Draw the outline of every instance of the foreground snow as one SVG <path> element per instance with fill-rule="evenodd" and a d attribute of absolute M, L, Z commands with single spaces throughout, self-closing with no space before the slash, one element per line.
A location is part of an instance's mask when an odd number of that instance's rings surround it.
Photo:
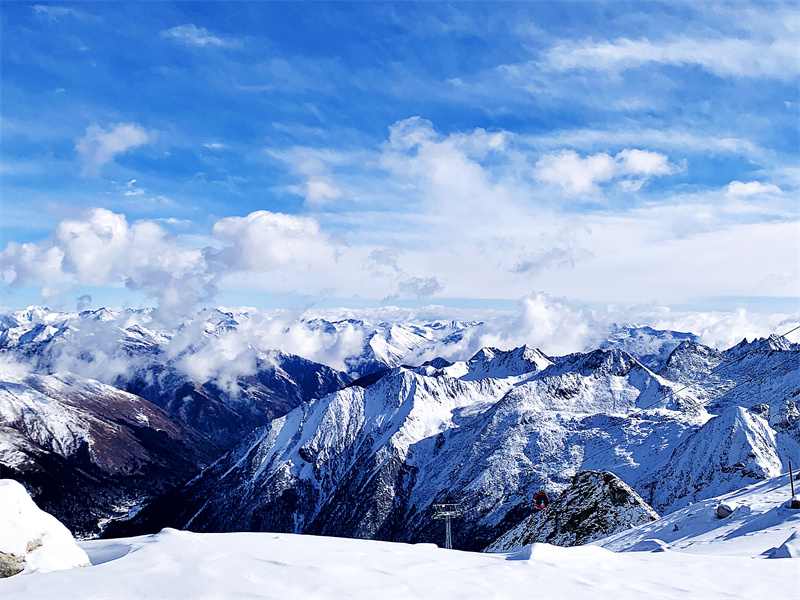
<path fill-rule="evenodd" d="M 617 554 L 595 546 L 564 548 L 538 544 L 519 554 L 480 554 L 393 543 L 269 533 L 197 534 L 167 530 L 152 536 L 84 543 L 95 567 L 17 576 L 0 583 L 3 598 L 231 598 L 254 597 L 279 598 L 473 598 L 503 597 L 592 598 L 797 598 L 799 580 L 797 559 L 763 560 L 742 557 L 689 555 L 677 552 Z"/>
<path fill-rule="evenodd" d="M 42 572 L 89 565 L 89 559 L 84 551 L 77 546 L 69 530 L 53 516 L 39 509 L 22 485 L 14 480 L 0 480 L 0 553 L 19 559 L 19 564 L 14 570 L 38 571 Z M 6 597 L 1 592 L 0 597 Z"/>
<path fill-rule="evenodd" d="M 719 501 L 705 502 L 608 540 L 608 545 L 624 551 L 638 543 L 640 548 L 666 551 L 613 552 L 595 545 L 567 548 L 536 544 L 511 553 L 485 554 L 445 550 L 427 544 L 417 545 L 285 534 L 257 533 L 199 534 L 168 529 L 154 536 L 83 542 L 94 567 L 67 571 L 25 573 L 0 582 L 1 598 L 246 598 L 531 598 L 797 598 L 800 591 L 800 558 L 765 559 L 776 555 L 773 548 L 792 537 L 800 525 L 800 512 L 786 509 L 788 478 L 783 476 L 747 488 L 723 498 L 739 507 L 729 519 L 712 518 L 706 512 Z"/>

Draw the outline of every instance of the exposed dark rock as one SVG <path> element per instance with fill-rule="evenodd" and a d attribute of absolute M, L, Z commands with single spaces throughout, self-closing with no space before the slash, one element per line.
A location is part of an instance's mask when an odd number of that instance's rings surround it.
<path fill-rule="evenodd" d="M 487 551 L 503 551 L 537 542 L 542 542 L 562 546 L 581 545 L 657 519 L 658 515 L 636 492 L 611 472 L 583 471 L 575 474 L 571 485 L 547 508 L 530 515 L 487 547 Z"/>

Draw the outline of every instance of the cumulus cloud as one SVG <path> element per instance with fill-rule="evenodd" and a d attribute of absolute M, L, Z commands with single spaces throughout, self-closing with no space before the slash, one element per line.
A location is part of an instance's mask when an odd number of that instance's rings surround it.
<path fill-rule="evenodd" d="M 191 24 L 185 24 L 161 31 L 160 35 L 165 38 L 173 40 L 186 45 L 204 48 L 229 48 L 238 47 L 242 44 L 238 39 L 226 38 L 211 33 L 208 29 Z"/>
<path fill-rule="evenodd" d="M 566 150 L 547 154 L 539 159 L 534 168 L 536 180 L 557 186 L 570 195 L 579 195 L 598 191 L 598 184 L 618 179 L 622 188 L 627 191 L 637 191 L 652 177 L 667 175 L 676 172 L 676 167 L 669 162 L 668 157 L 660 153 L 637 149 L 624 149 L 613 157 L 606 153 L 600 153 L 583 157 L 573 150 Z"/>
<path fill-rule="evenodd" d="M 106 131 L 96 123 L 86 128 L 85 135 L 76 141 L 75 148 L 82 164 L 82 175 L 98 175 L 102 166 L 112 161 L 116 155 L 123 153 L 131 149 L 144 145 L 150 141 L 151 137 L 141 126 L 133 123 L 118 123 Z"/>
<path fill-rule="evenodd" d="M 287 265 L 303 265 L 318 257 L 332 257 L 335 249 L 321 232 L 317 221 L 309 217 L 302 217 L 264 211 L 256 211 L 244 217 L 230 217 L 219 220 L 213 227 L 213 235 L 228 245 L 215 256 L 214 260 L 230 268 L 244 271 L 263 272 Z"/>
<path fill-rule="evenodd" d="M 313 219 L 259 211 L 244 217 L 231 217 L 219 220 L 213 228 L 213 238 L 208 245 L 199 247 L 186 244 L 152 220 L 145 220 L 129 223 L 124 215 L 100 208 L 89 211 L 83 218 L 67 219 L 59 224 L 51 237 L 43 242 L 23 244 L 10 243 L 0 256 L 0 261 L 7 283 L 13 286 L 43 285 L 43 296 L 56 296 L 78 285 L 124 286 L 132 290 L 144 292 L 158 301 L 158 317 L 167 323 L 184 316 L 199 303 L 208 301 L 215 296 L 221 279 L 236 271 L 263 273 L 285 266 L 302 266 L 312 259 L 329 260 L 334 250 Z"/>

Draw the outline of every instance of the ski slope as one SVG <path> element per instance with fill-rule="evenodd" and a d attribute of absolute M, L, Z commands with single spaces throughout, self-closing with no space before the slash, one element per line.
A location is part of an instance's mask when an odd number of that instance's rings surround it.
<path fill-rule="evenodd" d="M 486 554 L 439 549 L 432 544 L 407 544 L 286 534 L 255 533 L 199 534 L 168 529 L 154 535 L 112 540 L 95 540 L 82 543 L 94 566 L 54 572 L 28 571 L 0 582 L 0 598 L 72 598 L 516 598 L 692 598 L 793 599 L 800 595 L 800 563 L 797 531 L 800 526 L 800 511 L 788 509 L 789 483 L 787 475 L 745 488 L 720 499 L 736 508 L 730 518 L 719 519 L 707 512 L 721 500 L 701 502 L 647 525 L 587 546 L 562 548 L 539 543 L 508 553 Z M 795 558 L 779 558 L 778 548 Z M 635 546 L 646 551 L 631 551 Z"/>

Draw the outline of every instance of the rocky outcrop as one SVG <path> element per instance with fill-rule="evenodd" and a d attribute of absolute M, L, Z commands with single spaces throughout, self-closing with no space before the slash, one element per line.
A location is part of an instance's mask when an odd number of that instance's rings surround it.
<path fill-rule="evenodd" d="M 581 471 L 574 476 L 571 484 L 548 508 L 536 511 L 500 537 L 485 549 L 489 552 L 504 551 L 538 542 L 562 546 L 581 545 L 657 519 L 658 515 L 636 492 L 610 471 Z"/>

